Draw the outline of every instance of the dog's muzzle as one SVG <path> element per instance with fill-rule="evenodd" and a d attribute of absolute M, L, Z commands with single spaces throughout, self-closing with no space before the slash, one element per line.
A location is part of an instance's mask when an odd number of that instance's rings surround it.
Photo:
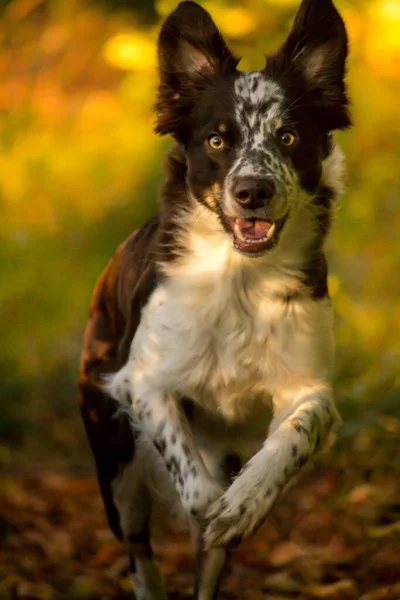
<path fill-rule="evenodd" d="M 233 244 L 235 249 L 244 254 L 255 255 L 263 254 L 273 248 L 277 242 L 281 231 L 286 221 L 286 216 L 282 219 L 275 221 L 268 221 L 255 218 L 231 217 L 224 214 L 224 220 L 233 234 Z"/>

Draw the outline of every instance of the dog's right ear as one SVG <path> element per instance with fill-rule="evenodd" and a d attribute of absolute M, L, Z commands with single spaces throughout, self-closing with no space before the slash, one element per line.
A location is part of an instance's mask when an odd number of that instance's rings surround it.
<path fill-rule="evenodd" d="M 155 131 L 161 135 L 172 133 L 177 139 L 181 141 L 183 131 L 198 96 L 204 88 L 217 73 L 226 74 L 235 72 L 238 61 L 229 50 L 222 36 L 207 11 L 191 0 L 180 3 L 176 9 L 168 16 L 163 25 L 159 36 L 158 47 L 159 74 L 160 80 L 155 108 L 157 116 Z"/>
<path fill-rule="evenodd" d="M 323 120 L 328 130 L 343 129 L 349 126 L 351 121 L 348 110 L 348 101 L 345 82 L 346 62 L 348 51 L 348 39 L 344 22 L 332 0 L 302 0 L 291 31 L 288 37 L 278 52 L 267 58 L 267 71 L 273 79 L 286 73 L 291 84 L 300 76 L 312 102 L 314 113 L 319 115 Z"/>

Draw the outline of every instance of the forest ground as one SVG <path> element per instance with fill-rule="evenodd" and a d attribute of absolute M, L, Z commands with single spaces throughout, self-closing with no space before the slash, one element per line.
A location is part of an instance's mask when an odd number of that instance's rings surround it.
<path fill-rule="evenodd" d="M 399 441 L 400 419 L 380 416 L 373 425 L 362 428 L 354 435 L 342 438 L 332 450 L 316 459 L 312 466 L 306 468 L 295 485 L 281 498 L 256 536 L 233 553 L 231 563 L 222 586 L 221 599 L 262 600 L 343 600 L 400 600 L 400 446 Z M 65 600 L 76 598 L 98 600 L 111 598 L 125 600 L 131 597 L 125 557 L 107 526 L 95 477 L 68 469 L 36 464 L 5 474 L 0 483 L 0 599 Z M 191 599 L 193 565 L 189 537 L 185 531 L 177 527 L 165 532 L 156 527 L 154 534 L 155 553 L 161 562 L 171 600 Z"/>

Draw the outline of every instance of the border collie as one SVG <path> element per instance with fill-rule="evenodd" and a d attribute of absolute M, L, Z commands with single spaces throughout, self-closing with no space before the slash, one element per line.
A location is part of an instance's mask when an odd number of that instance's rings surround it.
<path fill-rule="evenodd" d="M 348 44 L 344 23 L 331 0 L 303 0 L 288 38 L 260 71 L 243 72 L 208 13 L 194 2 L 181 2 L 163 24 L 158 41 L 159 75 L 156 133 L 172 134 L 177 144 L 168 157 L 159 213 L 121 244 L 99 279 L 94 292 L 80 370 L 81 410 L 97 466 L 99 482 L 110 526 L 129 554 L 134 589 L 138 600 L 161 600 L 167 597 L 148 537 L 152 502 L 157 498 L 179 506 L 188 517 L 197 541 L 199 558 L 195 587 L 196 600 L 214 600 L 228 549 L 255 533 L 287 484 L 327 441 L 340 420 L 332 399 L 333 317 L 328 291 L 324 246 L 334 204 L 342 186 L 342 156 L 333 139 L 333 131 L 351 126 L 344 78 Z"/>

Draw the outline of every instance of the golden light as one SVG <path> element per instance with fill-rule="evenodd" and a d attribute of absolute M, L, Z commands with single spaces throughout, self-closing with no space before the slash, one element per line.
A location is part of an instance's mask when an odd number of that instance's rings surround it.
<path fill-rule="evenodd" d="M 203 7 L 211 13 L 217 25 L 222 33 L 232 38 L 238 38 L 252 33 L 257 27 L 258 23 L 255 14 L 251 11 L 243 7 L 235 6 L 231 7 L 225 6 L 219 6 L 212 2 L 204 2 Z"/>
<path fill-rule="evenodd" d="M 340 291 L 340 282 L 339 278 L 335 275 L 329 275 L 328 280 L 328 287 L 330 296 L 333 297 L 337 296 Z"/>
<path fill-rule="evenodd" d="M 377 36 L 387 45 L 389 50 L 400 50 L 400 0 L 384 0 L 379 2 L 372 7 L 372 17 L 378 27 L 379 35 Z"/>
<path fill-rule="evenodd" d="M 350 40 L 352 44 L 358 43 L 364 34 L 366 24 L 365 17 L 359 11 L 352 9 L 348 9 L 342 12 L 345 21 L 346 27 Z"/>
<path fill-rule="evenodd" d="M 117 34 L 110 38 L 106 43 L 103 50 L 103 55 L 107 63 L 117 68 L 124 70 L 132 70 L 149 71 L 155 67 L 156 61 L 155 45 L 150 37 L 138 32 L 132 31 Z"/>
<path fill-rule="evenodd" d="M 211 14 L 222 33 L 232 38 L 238 38 L 252 33 L 257 27 L 258 21 L 254 12 L 242 6 L 230 6 L 222 5 L 212 0 L 200 1 L 201 6 Z M 176 0 L 157 0 L 156 5 L 157 13 L 164 17 L 169 13 L 176 8 L 177 4 Z"/>
<path fill-rule="evenodd" d="M 383 17 L 389 20 L 394 19 L 400 21 L 400 4 L 399 0 L 385 0 L 381 5 L 381 12 Z"/>
<path fill-rule="evenodd" d="M 299 6 L 299 4 L 298 0 L 263 0 L 266 4 L 274 6 L 278 5 L 289 6 Z"/>
<path fill-rule="evenodd" d="M 383 75 L 385 75 L 396 78 L 400 77 L 399 63 L 400 59 L 400 0 L 379 0 L 372 5 L 370 15 L 369 32 L 366 41 L 366 53 L 369 64 Z"/>
<path fill-rule="evenodd" d="M 176 3 L 175 0 L 156 0 L 155 7 L 157 12 L 160 16 L 164 17 L 175 9 L 177 5 L 177 1 Z"/>

